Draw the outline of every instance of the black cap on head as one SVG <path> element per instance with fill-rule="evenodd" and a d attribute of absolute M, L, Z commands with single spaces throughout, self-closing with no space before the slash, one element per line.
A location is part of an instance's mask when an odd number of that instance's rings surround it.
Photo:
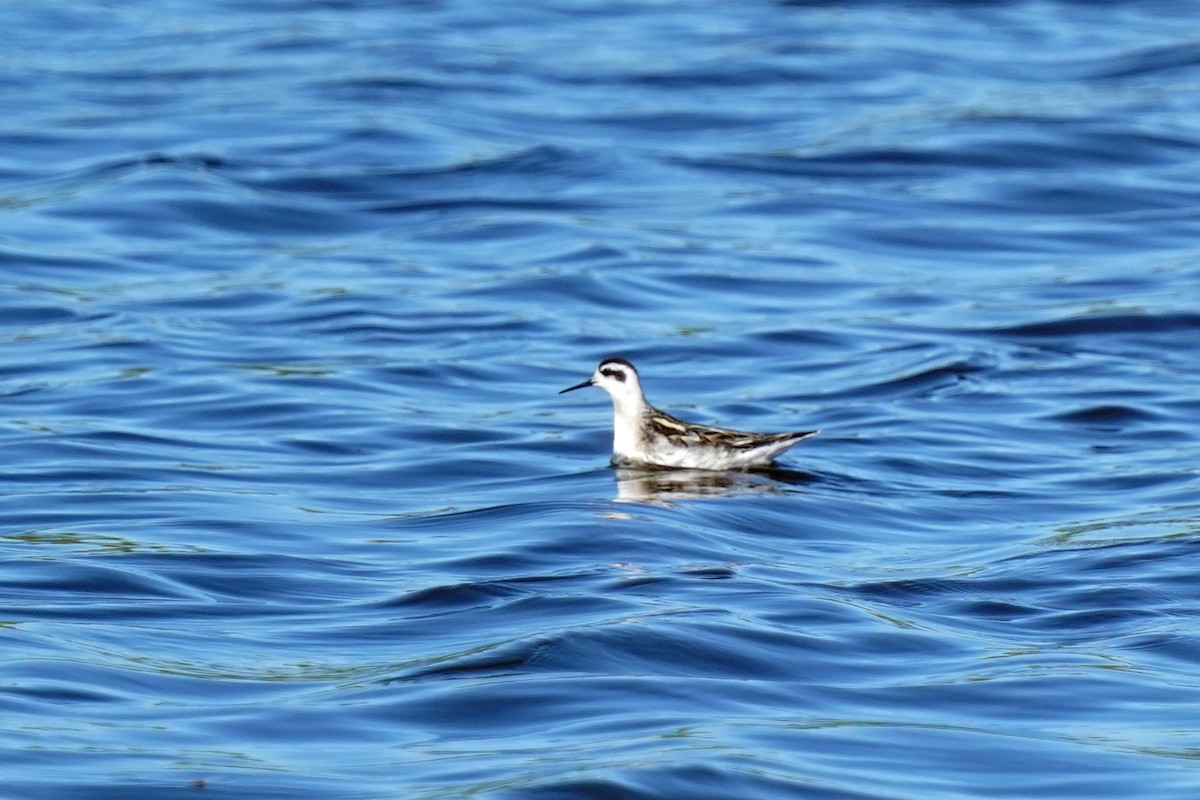
<path fill-rule="evenodd" d="M 609 358 L 600 362 L 598 369 L 599 373 L 606 377 L 615 379 L 619 382 L 624 383 L 629 375 L 637 376 L 637 369 L 628 361 L 621 358 Z"/>
<path fill-rule="evenodd" d="M 609 357 L 601 360 L 598 366 L 602 367 L 605 365 L 618 365 L 623 366 L 635 372 L 637 371 L 633 364 L 624 358 L 616 357 Z"/>

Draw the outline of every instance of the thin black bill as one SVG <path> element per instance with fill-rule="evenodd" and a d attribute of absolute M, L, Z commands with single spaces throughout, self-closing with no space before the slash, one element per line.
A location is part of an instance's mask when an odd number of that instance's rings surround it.
<path fill-rule="evenodd" d="M 576 385 L 570 387 L 559 392 L 561 394 L 589 386 L 593 384 L 592 378 L 590 378 Z"/>

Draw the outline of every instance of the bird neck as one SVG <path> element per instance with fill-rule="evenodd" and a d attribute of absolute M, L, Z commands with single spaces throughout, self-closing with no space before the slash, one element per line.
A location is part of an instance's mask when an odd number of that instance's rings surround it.
<path fill-rule="evenodd" d="M 635 398 L 612 398 L 614 407 L 613 450 L 616 456 L 627 458 L 637 458 L 642 441 L 642 419 L 648 413 L 649 405 L 640 394 Z"/>
<path fill-rule="evenodd" d="M 613 394 L 612 399 L 615 417 L 619 420 L 628 421 L 638 420 L 645 413 L 649 406 L 642 394 L 638 393 L 635 397 L 620 397 Z"/>

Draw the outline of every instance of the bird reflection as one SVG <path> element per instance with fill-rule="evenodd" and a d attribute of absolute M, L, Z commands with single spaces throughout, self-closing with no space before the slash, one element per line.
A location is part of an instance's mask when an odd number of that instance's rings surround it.
<path fill-rule="evenodd" d="M 797 491 L 795 487 L 817 480 L 814 475 L 805 472 L 775 468 L 752 471 L 719 471 L 633 466 L 616 466 L 615 472 L 618 493 L 615 501 L 669 504 L 683 500 L 711 497 L 728 497 L 752 494 L 784 494 Z"/>

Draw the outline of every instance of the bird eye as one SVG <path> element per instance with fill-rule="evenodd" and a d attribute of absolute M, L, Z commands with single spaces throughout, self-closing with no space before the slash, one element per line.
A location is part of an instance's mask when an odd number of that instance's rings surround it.
<path fill-rule="evenodd" d="M 622 370 L 610 368 L 601 369 L 601 374 L 607 377 L 615 378 L 618 382 L 624 382 L 626 379 L 626 375 Z"/>

